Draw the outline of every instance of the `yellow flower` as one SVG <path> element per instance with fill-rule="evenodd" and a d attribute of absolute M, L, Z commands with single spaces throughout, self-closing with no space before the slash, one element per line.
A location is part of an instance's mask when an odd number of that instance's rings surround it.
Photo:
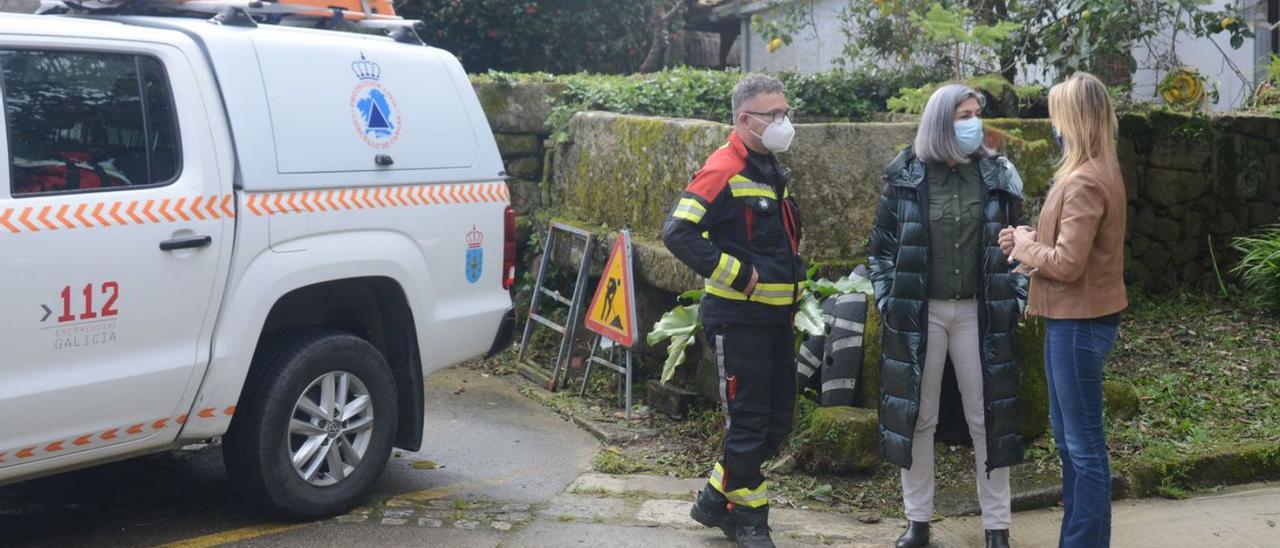
<path fill-rule="evenodd" d="M 768 42 L 767 47 L 768 52 L 772 53 L 783 46 L 783 40 L 780 38 L 775 38 Z"/>
<path fill-rule="evenodd" d="M 1221 22 L 1221 26 L 1225 29 L 1230 27 L 1239 21 L 1234 16 L 1225 16 Z"/>
<path fill-rule="evenodd" d="M 1091 10 L 1084 10 L 1081 14 L 1082 19 L 1087 19 L 1091 18 L 1092 13 Z"/>
<path fill-rule="evenodd" d="M 1167 104 L 1176 108 L 1190 110 L 1201 108 L 1205 105 L 1206 97 L 1203 77 L 1193 68 L 1185 67 L 1170 74 L 1162 83 L 1159 88 L 1160 95 Z"/>

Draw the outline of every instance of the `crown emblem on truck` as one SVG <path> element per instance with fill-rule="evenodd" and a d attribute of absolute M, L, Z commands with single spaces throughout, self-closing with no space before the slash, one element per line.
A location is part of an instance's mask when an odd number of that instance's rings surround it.
<path fill-rule="evenodd" d="M 465 237 L 468 248 L 478 248 L 482 246 L 484 238 L 483 233 L 478 230 L 474 224 L 472 230 L 467 233 Z"/>
<path fill-rule="evenodd" d="M 370 61 L 366 59 L 365 55 L 361 53 L 361 59 L 351 63 L 352 69 L 359 80 L 379 80 L 381 75 L 381 70 L 379 65 L 375 62 Z"/>

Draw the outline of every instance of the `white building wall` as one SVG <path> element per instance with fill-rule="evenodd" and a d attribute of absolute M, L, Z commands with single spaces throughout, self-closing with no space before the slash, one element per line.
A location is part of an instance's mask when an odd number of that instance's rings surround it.
<path fill-rule="evenodd" d="M 748 42 L 750 66 L 745 66 L 748 58 L 743 59 L 744 67 L 754 71 L 777 72 L 785 71 L 807 73 L 824 72 L 839 66 L 837 59 L 842 53 L 847 39 L 841 28 L 839 13 L 847 4 L 849 0 L 815 0 L 813 11 L 813 26 L 807 26 L 794 35 L 792 43 L 771 53 L 767 50 L 767 43 L 753 31 Z M 776 17 L 770 9 L 757 14 L 767 20 Z"/>
<path fill-rule="evenodd" d="M 1243 106 L 1256 84 L 1255 67 L 1259 53 L 1256 49 L 1254 39 L 1247 39 L 1239 49 L 1231 49 L 1230 35 L 1224 32 L 1208 38 L 1195 38 L 1181 32 L 1175 50 L 1185 65 L 1198 68 L 1206 77 L 1211 85 L 1216 83 L 1220 97 L 1219 102 L 1210 106 L 1216 111 L 1229 110 Z M 1137 100 L 1160 100 L 1156 96 L 1156 88 L 1167 73 L 1144 67 L 1148 60 L 1149 54 L 1144 44 L 1134 47 L 1134 56 L 1140 67 L 1134 75 L 1133 97 Z M 1249 21 L 1253 21 L 1255 29 L 1261 30 L 1261 24 L 1266 18 L 1266 2 L 1257 0 L 1213 0 L 1208 9 L 1218 10 L 1231 5 L 1241 10 Z M 1167 31 L 1154 38 L 1161 44 L 1170 44 L 1173 32 Z"/>

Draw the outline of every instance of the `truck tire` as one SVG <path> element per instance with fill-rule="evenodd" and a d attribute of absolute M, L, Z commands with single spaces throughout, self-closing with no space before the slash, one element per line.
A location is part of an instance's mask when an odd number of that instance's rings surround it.
<path fill-rule="evenodd" d="M 343 513 L 355 506 L 384 469 L 392 449 L 397 417 L 397 394 L 393 374 L 381 353 L 367 341 L 348 333 L 326 329 L 306 329 L 275 335 L 263 345 L 254 360 L 250 384 L 241 398 L 233 421 L 224 439 L 223 458 L 234 486 L 267 511 L 287 519 L 312 520 Z"/>

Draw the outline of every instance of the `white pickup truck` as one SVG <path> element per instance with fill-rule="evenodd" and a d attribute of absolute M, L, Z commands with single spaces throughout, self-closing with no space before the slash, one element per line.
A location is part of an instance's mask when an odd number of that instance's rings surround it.
<path fill-rule="evenodd" d="M 417 451 L 423 440 L 424 375 L 510 344 L 513 320 L 509 289 L 514 277 L 514 223 L 501 159 L 484 114 L 461 66 L 449 53 L 416 43 L 412 32 L 390 37 L 260 24 L 240 10 L 225 17 L 0 15 L 0 156 L 6 164 L 0 175 L 0 485 L 218 438 L 231 479 L 266 510 L 294 518 L 317 518 L 355 506 L 385 466 L 393 447 Z"/>

